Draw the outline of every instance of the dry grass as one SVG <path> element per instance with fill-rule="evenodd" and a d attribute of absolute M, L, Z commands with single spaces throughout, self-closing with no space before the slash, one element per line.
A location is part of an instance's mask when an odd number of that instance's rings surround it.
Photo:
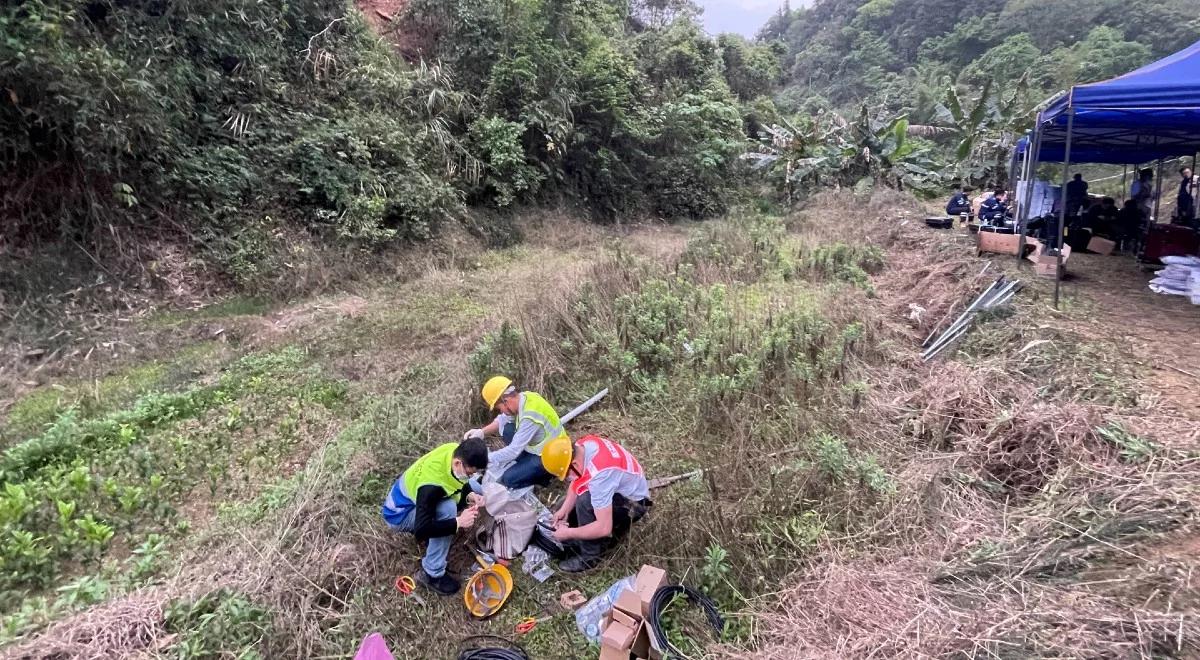
<path fill-rule="evenodd" d="M 864 336 L 825 393 L 788 392 L 798 410 L 756 407 L 761 391 L 709 406 L 696 419 L 721 418 L 720 438 L 703 437 L 679 408 L 615 396 L 578 429 L 609 431 L 645 456 L 648 469 L 715 466 L 703 482 L 676 485 L 613 561 L 619 571 L 650 560 L 676 568 L 691 581 L 706 544 L 720 543 L 730 550 L 734 581 L 766 595 L 754 600 L 755 636 L 718 652 L 731 657 L 795 658 L 1196 657 L 1200 631 L 1192 573 L 1198 560 L 1193 511 L 1200 465 L 1194 457 L 1196 426 L 1156 406 L 1153 399 L 1092 396 L 1108 386 L 1084 370 L 1072 345 L 1078 334 L 1043 311 L 1034 294 L 1017 297 L 1013 316 L 980 323 L 960 349 L 926 365 L 917 358 L 920 340 L 948 319 L 1004 265 L 984 266 L 954 238 L 919 226 L 920 208 L 904 196 L 882 190 L 867 201 L 845 192 L 822 195 L 789 220 L 799 250 L 837 242 L 874 244 L 887 250 L 887 268 L 870 280 L 874 293 L 821 281 L 803 284 L 832 326 L 861 322 Z M 464 355 L 486 331 L 509 319 L 524 333 L 518 358 L 529 388 L 559 387 L 574 365 L 569 341 L 586 336 L 585 324 L 618 329 L 625 320 L 612 306 L 599 305 L 583 320 L 570 308 L 582 284 L 607 300 L 640 290 L 646 273 L 630 265 L 650 259 L 656 274 L 669 271 L 686 247 L 681 230 L 642 227 L 619 240 L 643 261 L 597 256 L 614 233 L 565 222 L 520 221 L 521 230 L 545 243 L 484 254 L 466 248 L 411 270 L 402 291 L 363 293 L 365 304 L 339 297 L 324 308 L 296 307 L 289 328 L 269 340 L 310 343 L 317 352 L 366 332 L 373 339 L 410 320 L 388 315 L 417 299 L 450 291 L 488 309 L 452 335 L 421 332 L 329 356 L 336 368 L 353 369 L 375 401 L 335 440 L 316 452 L 282 504 L 254 524 L 215 526 L 200 537 L 171 579 L 64 619 L 9 653 L 29 658 L 150 656 L 171 642 L 162 616 L 167 603 L 228 587 L 270 610 L 274 632 L 259 647 L 267 657 L 344 656 L 369 628 L 384 627 L 410 649 L 436 647 L 440 654 L 465 634 L 500 631 L 512 621 L 472 622 L 454 602 L 417 608 L 390 591 L 390 580 L 411 570 L 416 551 L 409 539 L 390 535 L 378 524 L 375 477 L 392 473 L 428 444 L 462 430 L 478 403 Z M 872 453 L 887 470 L 895 489 L 870 496 L 855 485 L 835 489 L 790 458 L 812 451 L 803 441 L 815 430 L 835 432 L 856 452 Z M 800 518 L 809 506 L 830 522 L 813 546 L 785 546 L 775 530 Z M 570 621 L 550 622 L 553 657 L 581 657 Z M 1096 431 L 1115 423 L 1153 448 L 1124 447 Z M 530 589 L 510 608 L 512 617 L 536 612 L 543 604 Z M 772 311 L 782 293 L 763 286 L 750 301 Z M 1048 389 L 1038 373 L 1059 364 L 1067 386 Z M 860 401 L 833 391 L 853 380 L 867 384 Z M 994 351 L 995 345 L 1018 347 L 1047 338 L 1036 352 Z M 432 376 L 411 376 L 413 365 L 433 365 Z M 729 273 L 712 271 L 700 280 L 730 281 Z M 363 484 L 369 485 L 369 505 L 356 499 Z M 764 310 L 733 307 L 735 314 L 761 314 Z M 324 335 L 334 317 L 338 332 Z"/>
<path fill-rule="evenodd" d="M 262 316 L 247 314 L 232 318 L 184 315 L 159 330 L 186 339 L 192 328 L 219 325 L 243 350 L 298 344 L 335 371 L 353 375 L 356 413 L 340 431 L 312 438 L 317 450 L 294 457 L 307 461 L 280 504 L 248 522 L 218 517 L 211 525 L 197 525 L 176 574 L 157 583 L 69 615 L 4 651 L 4 657 L 34 658 L 93 657 L 151 657 L 179 640 L 170 634 L 165 615 L 170 603 L 194 599 L 226 589 L 271 612 L 271 631 L 258 648 L 267 657 L 341 657 L 370 629 L 388 629 L 396 639 L 428 639 L 449 644 L 467 631 L 496 633 L 498 629 L 467 618 L 458 599 L 432 603 L 419 609 L 389 588 L 397 575 L 411 573 L 418 551 L 409 537 L 390 533 L 379 523 L 377 498 L 389 479 L 429 445 L 460 435 L 479 399 L 465 356 L 484 334 L 509 318 L 519 320 L 533 336 L 543 331 L 547 310 L 566 307 L 579 284 L 592 276 L 592 264 L 607 261 L 605 244 L 614 234 L 563 220 L 564 227 L 548 224 L 538 243 L 486 255 L 492 263 L 477 266 L 481 252 L 459 254 L 466 268 L 429 261 L 392 287 L 360 288 L 361 296 L 331 295 L 283 307 Z M 639 228 L 620 231 L 639 248 L 665 255 L 682 248 L 681 231 Z M 543 607 L 529 594 L 512 609 L 522 613 Z M 451 566 L 461 572 L 472 560 L 456 553 Z M 666 247 L 642 234 L 673 237 Z M 458 314 L 456 299 L 470 303 L 466 315 Z M 416 316 L 433 313 L 432 325 Z M 458 328 L 449 335 L 441 326 Z"/>
<path fill-rule="evenodd" d="M 1072 359 L 1079 338 L 1066 322 L 1017 297 L 1015 316 L 974 329 L 974 333 L 1006 332 L 1003 344 L 983 342 L 990 350 L 961 353 L 922 366 L 912 348 L 899 349 L 883 363 L 864 368 L 873 389 L 861 415 L 847 423 L 861 442 L 880 452 L 899 483 L 895 496 L 844 536 L 830 538 L 820 553 L 785 583 L 793 585 L 763 604 L 754 655 L 766 658 L 1062 658 L 1196 657 L 1200 652 L 1200 612 L 1191 574 L 1200 564 L 1195 553 L 1172 551 L 1176 547 L 1194 548 L 1192 530 L 1200 465 L 1190 457 L 1195 450 L 1195 427 L 1144 396 L 1129 408 L 1121 397 L 1094 397 L 1080 383 L 1098 388 L 1087 361 Z M 882 295 L 875 308 L 897 346 L 918 346 L 927 333 L 955 314 L 996 273 L 979 274 L 982 264 L 952 238 L 919 227 L 901 230 L 892 236 L 888 270 L 874 282 Z M 1098 436 L 1097 428 L 1113 422 L 1154 443 L 1158 449 L 1143 457 Z M 1032 337 L 1045 337 L 1056 352 L 1035 370 L 1018 350 Z M 1047 389 L 1048 369 L 1075 386 Z M 918 319 L 911 318 L 910 301 L 925 309 Z M 1129 352 L 1106 344 L 1116 361 Z"/>

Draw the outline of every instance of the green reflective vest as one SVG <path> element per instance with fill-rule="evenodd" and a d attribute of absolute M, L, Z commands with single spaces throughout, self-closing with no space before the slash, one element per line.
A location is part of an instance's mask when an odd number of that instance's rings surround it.
<path fill-rule="evenodd" d="M 542 428 L 540 437 L 531 442 L 524 450 L 539 456 L 546 443 L 559 437 L 568 437 L 554 408 L 541 396 L 534 392 L 522 392 L 522 399 L 516 422 L 516 428 L 519 433 L 523 424 L 536 424 Z"/>
<path fill-rule="evenodd" d="M 402 478 L 407 496 L 415 503 L 418 491 L 422 486 L 433 485 L 441 487 L 448 498 L 459 500 L 466 484 L 458 481 L 452 474 L 452 464 L 453 454 L 459 443 L 452 442 L 441 445 L 420 458 L 404 472 Z"/>

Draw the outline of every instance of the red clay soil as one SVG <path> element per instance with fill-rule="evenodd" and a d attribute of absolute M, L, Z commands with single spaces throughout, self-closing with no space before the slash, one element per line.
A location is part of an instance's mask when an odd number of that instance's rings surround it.
<path fill-rule="evenodd" d="M 1200 306 L 1192 305 L 1186 297 L 1153 293 L 1147 286 L 1154 274 L 1141 270 L 1130 257 L 1072 254 L 1070 261 L 1071 280 L 1063 284 L 1065 292 L 1094 304 L 1100 318 L 1078 330 L 1084 334 L 1106 333 L 1108 339 L 1127 340 L 1134 353 L 1147 367 L 1146 378 L 1153 391 L 1162 395 L 1163 402 L 1190 419 L 1200 420 Z"/>
<path fill-rule="evenodd" d="M 384 34 L 394 27 L 396 19 L 407 0 L 356 0 L 355 4 L 359 10 L 363 12 L 369 24 L 380 34 Z"/>
<path fill-rule="evenodd" d="M 411 63 L 424 57 L 432 48 L 438 36 L 436 30 L 428 25 L 417 25 L 403 19 L 402 12 L 408 0 L 355 0 L 355 5 L 365 16 L 369 25 L 384 39 L 393 45 L 398 53 Z"/>

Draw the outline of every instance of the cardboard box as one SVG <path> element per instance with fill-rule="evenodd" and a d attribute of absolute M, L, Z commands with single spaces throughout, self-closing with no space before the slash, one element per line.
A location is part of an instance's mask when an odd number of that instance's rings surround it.
<path fill-rule="evenodd" d="M 639 628 L 631 649 L 634 657 L 641 659 L 646 659 L 650 658 L 651 654 L 650 633 L 648 625 L 644 620 Z"/>
<path fill-rule="evenodd" d="M 980 230 L 977 235 L 978 239 L 978 251 L 983 252 L 1016 255 L 1018 254 L 1020 239 L 1019 234 L 1003 234 Z"/>
<path fill-rule="evenodd" d="M 1054 260 L 1049 262 L 1042 262 L 1036 263 L 1034 268 L 1036 276 L 1051 278 L 1055 278 L 1056 276 L 1057 263 Z M 1065 273 L 1066 269 L 1064 264 L 1063 271 Z"/>
<path fill-rule="evenodd" d="M 1115 247 L 1115 242 L 1098 236 L 1094 236 L 1090 240 L 1087 246 L 1088 251 L 1097 253 L 1103 255 L 1110 255 Z"/>
<path fill-rule="evenodd" d="M 635 625 L 627 625 L 614 617 L 605 627 L 601 634 L 601 646 L 604 647 L 623 650 L 627 653 L 635 641 L 640 625 L 640 621 Z"/>
<path fill-rule="evenodd" d="M 619 609 L 613 609 L 610 614 L 610 618 L 611 622 L 623 625 L 633 629 L 635 629 L 641 620 L 640 616 L 622 611 Z"/>
<path fill-rule="evenodd" d="M 560 597 L 560 605 L 564 610 L 571 611 L 577 610 L 587 602 L 587 598 L 578 590 L 563 593 Z"/>
<path fill-rule="evenodd" d="M 638 595 L 635 591 L 628 589 L 622 590 L 614 604 L 614 611 L 622 611 L 639 619 L 643 618 L 640 599 Z"/>
<path fill-rule="evenodd" d="M 635 581 L 634 592 L 640 602 L 639 610 L 642 617 L 648 617 L 650 609 L 651 602 L 655 592 L 662 587 L 667 586 L 667 575 L 665 570 L 649 565 L 643 565 L 639 571 Z"/>
<path fill-rule="evenodd" d="M 665 570 L 645 564 L 639 571 L 632 588 L 623 590 L 618 596 L 611 611 L 605 616 L 605 624 L 601 636 L 601 660 L 627 660 L 631 656 L 641 660 L 663 657 L 661 651 L 657 650 L 652 642 L 649 629 L 645 622 L 654 593 L 668 582 Z"/>

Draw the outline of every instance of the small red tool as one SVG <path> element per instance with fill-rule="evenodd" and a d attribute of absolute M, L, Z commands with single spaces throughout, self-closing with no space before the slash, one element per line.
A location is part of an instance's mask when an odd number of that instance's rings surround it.
<path fill-rule="evenodd" d="M 411 596 L 419 605 L 424 606 L 426 605 L 425 601 L 416 593 L 416 583 L 412 577 L 406 575 L 397 577 L 395 584 L 396 589 L 406 596 Z"/>
<path fill-rule="evenodd" d="M 553 616 L 545 616 L 540 618 L 528 617 L 524 619 L 516 625 L 514 630 L 517 635 L 523 635 L 528 633 L 534 629 L 539 623 L 550 620 Z"/>

